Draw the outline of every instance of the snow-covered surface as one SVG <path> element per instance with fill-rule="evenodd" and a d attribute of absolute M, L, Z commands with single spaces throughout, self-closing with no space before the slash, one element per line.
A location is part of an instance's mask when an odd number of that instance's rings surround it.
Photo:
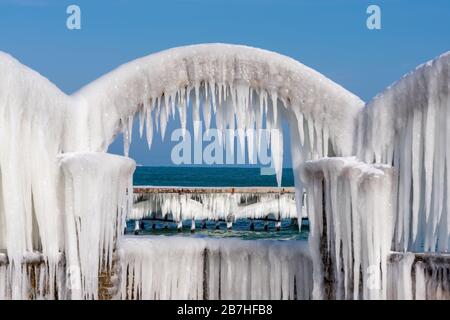
<path fill-rule="evenodd" d="M 276 241 L 264 240 L 256 241 L 232 239 L 192 238 L 170 236 L 172 237 L 158 236 L 140 237 L 126 236 L 120 241 L 121 281 L 120 298 L 137 299 L 302 299 L 310 299 L 312 287 L 311 273 L 312 267 L 307 243 L 299 241 Z"/>

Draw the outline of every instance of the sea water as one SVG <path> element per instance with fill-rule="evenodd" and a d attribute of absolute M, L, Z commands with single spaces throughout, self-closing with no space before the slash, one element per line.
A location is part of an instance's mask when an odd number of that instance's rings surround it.
<path fill-rule="evenodd" d="M 271 171 L 269 170 L 261 170 L 260 168 L 230 167 L 180 167 L 176 166 L 166 167 L 157 167 L 137 166 L 133 179 L 135 186 L 165 186 L 202 187 L 277 187 L 276 175 L 263 174 Z M 294 187 L 294 180 L 292 168 L 284 168 L 282 174 L 282 187 Z"/>

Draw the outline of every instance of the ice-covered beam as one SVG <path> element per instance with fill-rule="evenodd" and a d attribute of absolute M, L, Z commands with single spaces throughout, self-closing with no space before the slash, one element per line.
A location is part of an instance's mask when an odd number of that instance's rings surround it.
<path fill-rule="evenodd" d="M 206 188 L 198 187 L 172 187 L 150 186 L 135 186 L 133 190 L 135 194 L 144 194 L 159 193 L 168 194 L 172 193 L 179 194 L 213 194 L 218 193 L 243 194 L 241 195 L 248 194 L 252 195 L 263 194 L 292 194 L 296 191 L 294 187 L 283 187 L 279 188 L 275 187 L 210 187 Z"/>
<path fill-rule="evenodd" d="M 389 274 L 388 298 L 390 299 L 443 300 L 450 300 L 450 254 L 444 254 L 392 252 L 389 257 L 388 266 Z"/>
<path fill-rule="evenodd" d="M 26 252 L 23 256 L 21 263 L 24 264 L 42 264 L 46 262 L 45 260 L 45 256 L 40 252 L 35 251 L 31 252 Z M 9 264 L 8 254 L 0 252 L 0 265 L 5 265 Z M 58 263 L 64 263 L 64 254 L 60 253 L 57 258 Z"/>
<path fill-rule="evenodd" d="M 328 158 L 307 162 L 304 167 L 303 178 L 307 186 L 307 202 L 310 226 L 309 240 L 314 267 L 314 286 L 313 297 L 317 299 L 347 299 L 351 298 L 378 299 L 386 298 L 387 276 L 387 258 L 390 251 L 392 238 L 393 213 L 391 200 L 394 174 L 393 169 L 385 165 L 369 165 L 352 158 Z"/>

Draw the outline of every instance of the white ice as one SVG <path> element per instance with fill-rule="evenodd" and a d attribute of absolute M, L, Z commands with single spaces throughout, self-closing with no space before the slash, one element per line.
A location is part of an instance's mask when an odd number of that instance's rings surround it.
<path fill-rule="evenodd" d="M 312 291 L 312 281 L 310 276 L 312 269 L 307 243 L 300 241 L 278 241 L 264 240 L 258 241 L 231 239 L 194 238 L 190 237 L 166 236 L 126 236 L 120 241 L 121 281 L 120 298 L 137 299 L 251 299 L 309 299 Z"/>

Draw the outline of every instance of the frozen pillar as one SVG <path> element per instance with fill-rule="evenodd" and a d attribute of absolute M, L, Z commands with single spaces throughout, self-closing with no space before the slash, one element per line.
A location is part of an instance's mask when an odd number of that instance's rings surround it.
<path fill-rule="evenodd" d="M 182 232 L 182 222 L 180 219 L 177 223 L 177 230 L 178 232 Z"/>
<path fill-rule="evenodd" d="M 191 230 L 190 228 L 192 234 L 193 233 L 195 232 L 195 220 L 194 217 L 191 221 Z"/>
<path fill-rule="evenodd" d="M 392 168 L 385 165 L 373 165 L 360 162 L 355 157 L 341 158 L 336 157 L 309 161 L 304 165 L 303 178 L 307 186 L 310 230 L 308 239 L 313 263 L 313 299 L 383 299 L 387 298 L 388 280 L 387 260 L 391 248 L 393 219 L 392 191 L 395 176 Z"/>
<path fill-rule="evenodd" d="M 68 277 L 67 288 L 67 297 L 74 299 L 98 299 L 98 273 L 104 269 L 108 272 L 112 262 L 112 255 L 116 240 L 121 237 L 125 224 L 125 218 L 130 212 L 132 204 L 132 175 L 135 169 L 135 162 L 131 159 L 104 153 L 85 152 L 87 153 L 65 153 L 58 157 L 61 174 L 64 201 L 63 205 L 66 269 L 66 273 Z"/>

